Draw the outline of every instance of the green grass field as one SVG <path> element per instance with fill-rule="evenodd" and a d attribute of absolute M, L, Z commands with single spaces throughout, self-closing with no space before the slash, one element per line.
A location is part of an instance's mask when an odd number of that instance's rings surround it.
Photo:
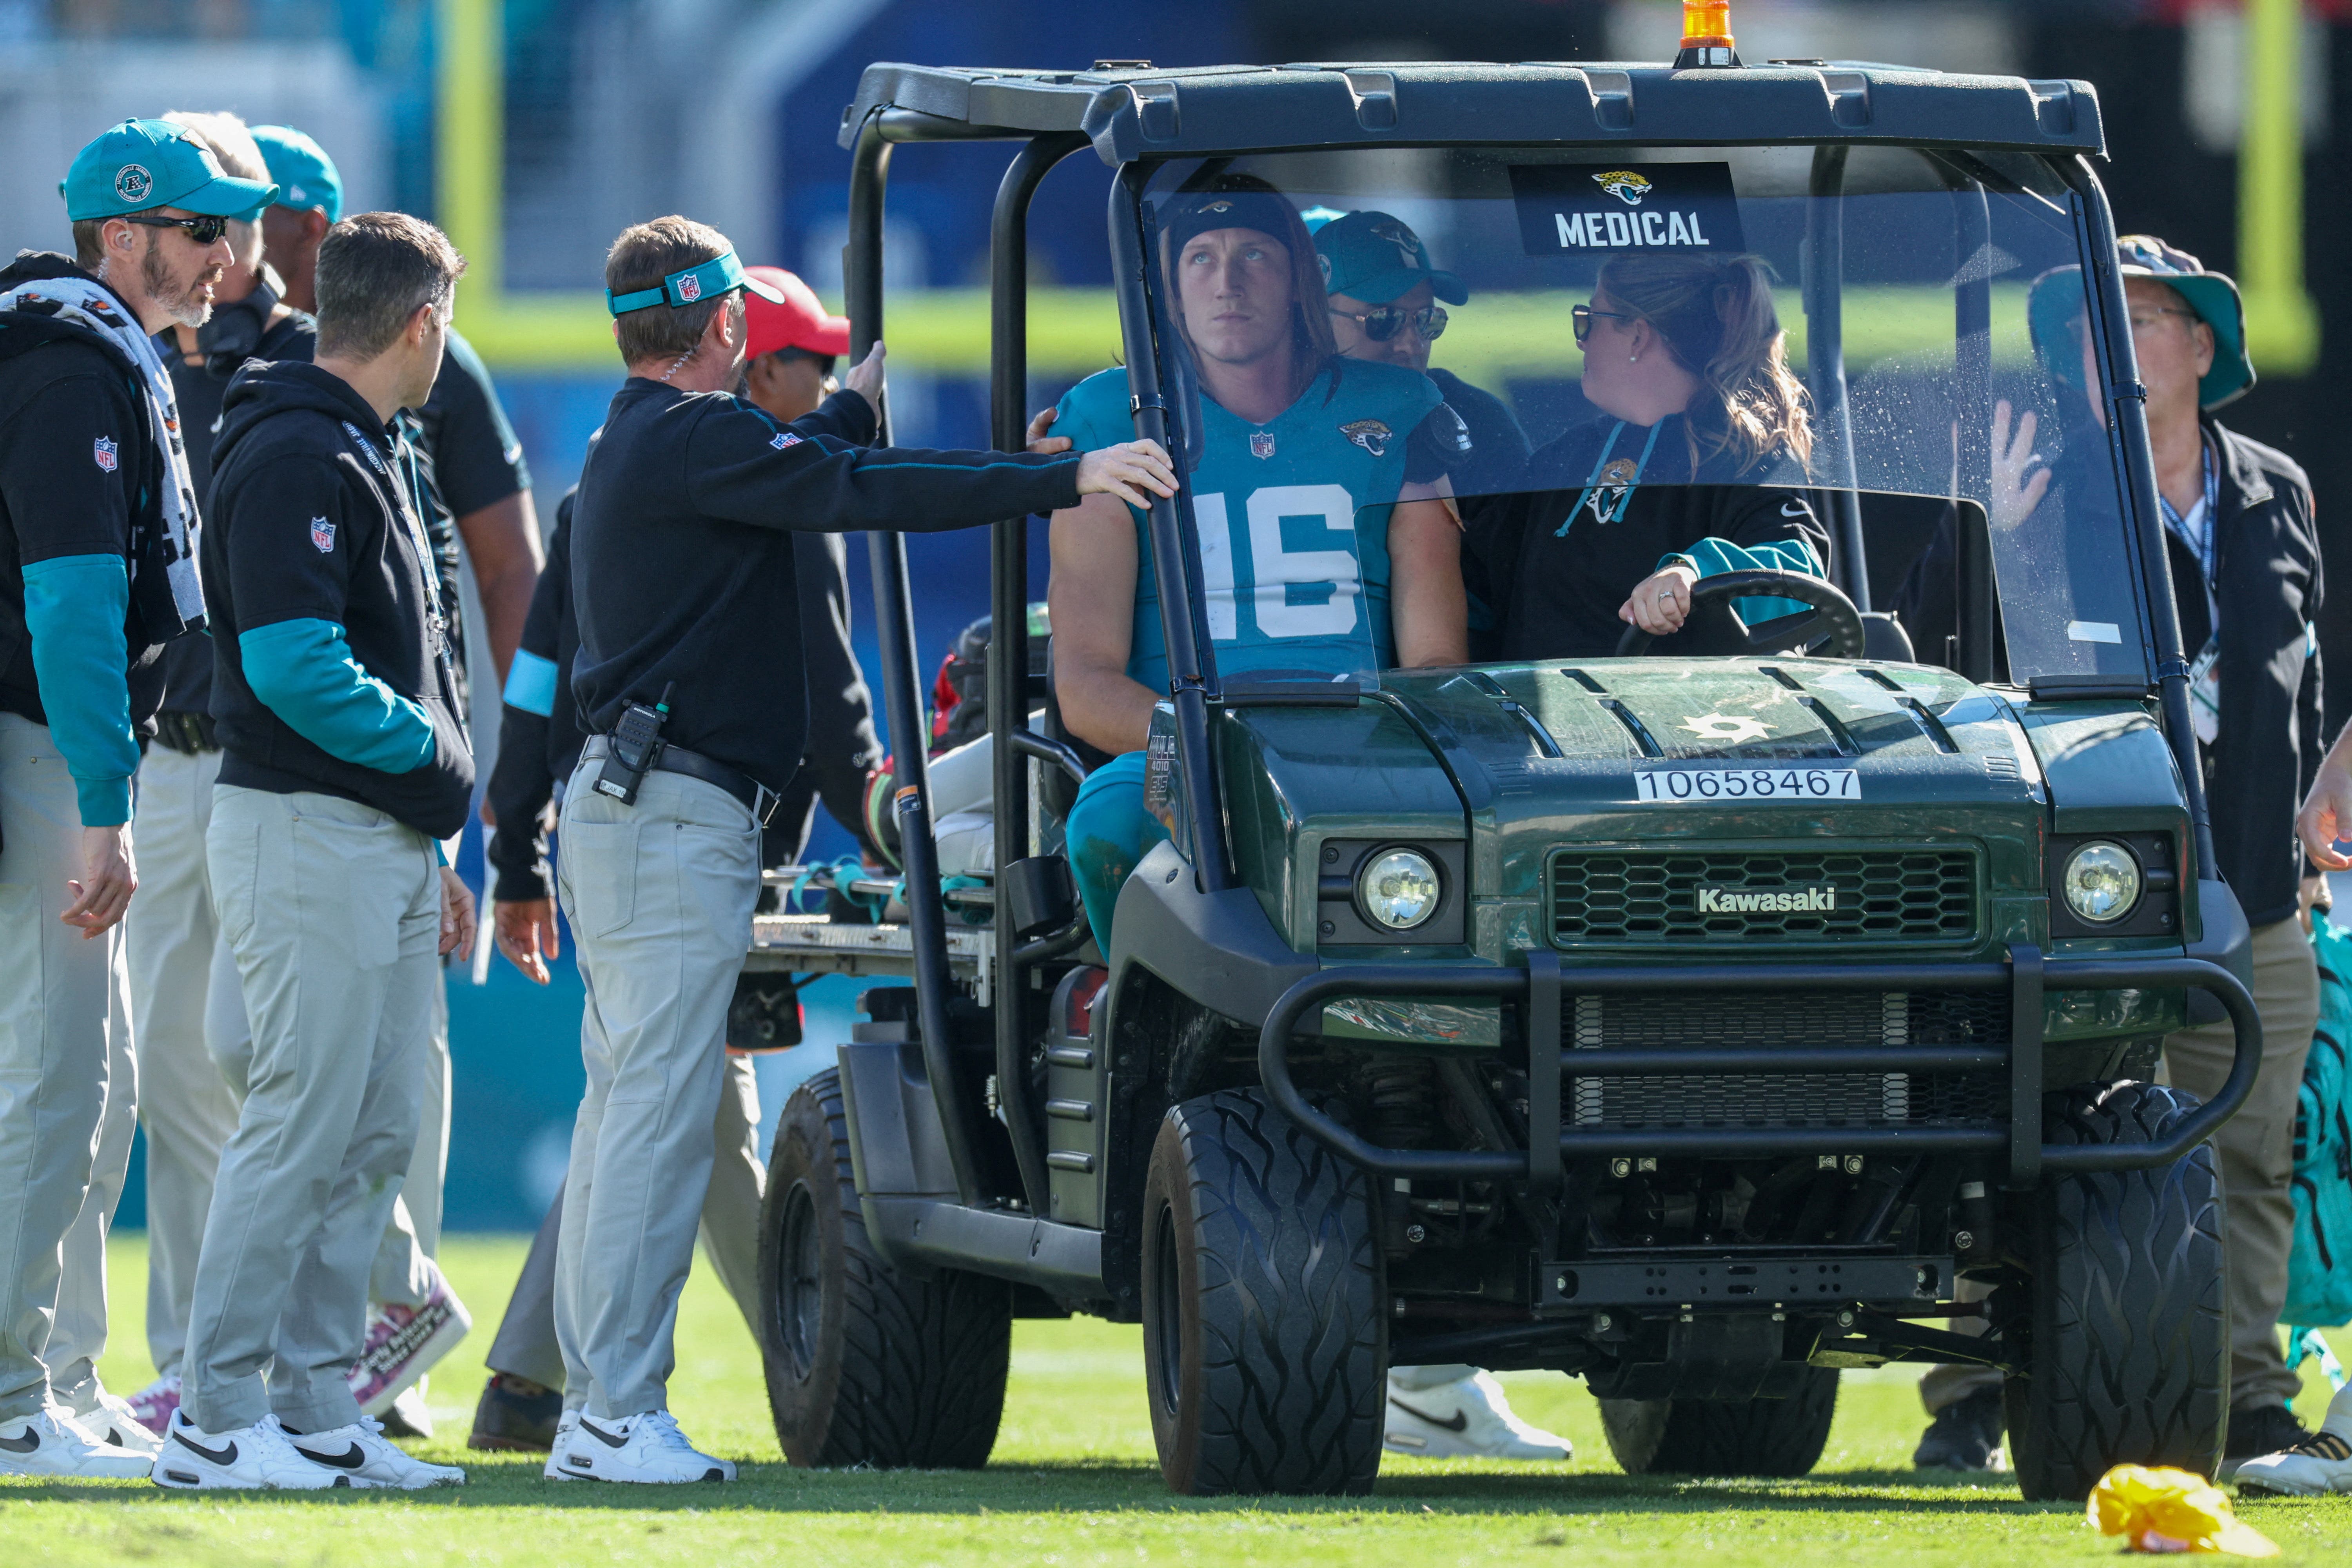
<path fill-rule="evenodd" d="M 1916 1479 L 1906 1461 L 1922 1423 L 1912 1378 L 1896 1371 L 1847 1375 L 1830 1448 L 1813 1479 L 1800 1483 L 1633 1481 L 1612 1466 L 1582 1384 L 1549 1373 L 1506 1377 L 1523 1414 L 1573 1438 L 1578 1458 L 1561 1468 L 1391 1459 L 1374 1498 L 1359 1501 L 1199 1501 L 1171 1497 L 1157 1475 L 1139 1374 L 1139 1331 L 1085 1320 L 1016 1324 L 1012 1385 L 993 1464 L 981 1473 L 801 1472 L 783 1466 L 769 1426 L 754 1349 L 735 1310 L 699 1268 L 683 1301 L 672 1407 L 698 1443 L 745 1462 L 737 1486 L 635 1489 L 542 1482 L 539 1458 L 470 1454 L 462 1447 L 487 1344 L 524 1248 L 520 1238 L 456 1237 L 444 1249 L 443 1264 L 477 1316 L 477 1330 L 434 1376 L 431 1401 L 442 1435 L 425 1452 L 469 1467 L 469 1487 L 411 1497 L 376 1493 L 236 1497 L 167 1494 L 142 1483 L 46 1484 L 0 1481 L 0 1561 L 13 1564 L 168 1563 L 178 1568 L 228 1564 L 593 1563 L 1678 1563 L 1682 1568 L 1907 1563 L 2004 1568 L 2105 1558 L 2116 1552 L 2071 1509 L 2021 1504 L 2011 1486 Z M 2352 1563 L 2352 1500 L 2250 1501 L 2242 1511 L 2284 1547 L 2285 1563 Z M 143 1246 L 126 1237 L 113 1255 L 116 1340 L 103 1369 L 110 1387 L 133 1390 L 151 1375 L 139 1321 L 144 1289 Z M 2299 1409 L 2314 1420 L 2327 1397 L 2315 1373 Z"/>

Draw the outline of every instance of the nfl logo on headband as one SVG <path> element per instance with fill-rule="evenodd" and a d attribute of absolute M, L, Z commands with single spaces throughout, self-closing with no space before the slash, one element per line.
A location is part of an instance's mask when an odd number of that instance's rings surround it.
<path fill-rule="evenodd" d="M 701 283 L 699 278 L 690 273 L 677 279 L 677 289 L 681 302 L 689 303 L 698 300 L 701 291 Z"/>

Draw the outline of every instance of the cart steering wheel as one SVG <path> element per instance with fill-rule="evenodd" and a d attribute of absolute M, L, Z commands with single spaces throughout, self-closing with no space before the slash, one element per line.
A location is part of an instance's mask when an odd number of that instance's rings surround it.
<path fill-rule="evenodd" d="M 1811 650 L 1813 645 L 1827 642 L 1826 656 L 1852 659 L 1865 657 L 1864 627 L 1856 605 L 1832 583 L 1805 574 L 1750 569 L 1702 577 L 1692 586 L 1690 610 L 1681 631 L 1670 636 L 1684 642 L 1683 651 L 1698 656 L 1748 657 Z M 1744 624 L 1731 607 L 1737 601 L 1756 597 L 1786 598 L 1807 604 L 1810 609 L 1753 625 Z M 1615 650 L 1618 658 L 1648 654 L 1656 637 L 1638 626 L 1628 626 Z"/>

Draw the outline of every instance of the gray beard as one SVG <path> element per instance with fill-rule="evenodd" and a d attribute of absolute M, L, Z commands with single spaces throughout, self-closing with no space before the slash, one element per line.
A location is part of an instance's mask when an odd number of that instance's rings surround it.
<path fill-rule="evenodd" d="M 149 298 L 163 308 L 172 320 L 193 330 L 202 327 L 209 320 L 214 305 L 204 292 L 204 280 L 201 277 L 175 294 L 173 282 L 159 253 L 163 236 L 161 231 L 151 231 L 151 237 L 141 261 L 142 284 Z"/>

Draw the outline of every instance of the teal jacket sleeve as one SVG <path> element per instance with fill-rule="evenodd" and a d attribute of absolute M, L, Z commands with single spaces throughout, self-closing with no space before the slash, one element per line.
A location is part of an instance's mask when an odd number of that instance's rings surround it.
<path fill-rule="evenodd" d="M 320 618 L 279 621 L 242 633 L 238 640 L 245 679 L 257 699 L 302 736 L 340 760 L 389 773 L 405 773 L 432 761 L 436 742 L 431 722 L 420 703 L 400 696 L 355 661 L 341 626 Z"/>
<path fill-rule="evenodd" d="M 23 570 L 26 616 L 36 674 L 53 740 L 75 780 L 79 815 L 85 826 L 116 826 L 131 820 L 131 778 L 139 763 L 138 742 L 131 725 L 126 635 L 129 586 L 125 559 L 117 553 L 58 556 L 27 563 Z"/>
<path fill-rule="evenodd" d="M 1699 540 L 1688 551 L 1667 554 L 1657 563 L 1657 570 L 1675 564 L 1689 565 L 1703 578 L 1732 572 L 1755 570 L 1783 571 L 1826 579 L 1826 569 L 1808 542 L 1800 538 L 1761 542 L 1743 546 L 1717 537 Z M 1743 622 L 1749 625 L 1808 610 L 1811 606 L 1796 600 L 1759 597 L 1740 601 L 1734 608 Z"/>

